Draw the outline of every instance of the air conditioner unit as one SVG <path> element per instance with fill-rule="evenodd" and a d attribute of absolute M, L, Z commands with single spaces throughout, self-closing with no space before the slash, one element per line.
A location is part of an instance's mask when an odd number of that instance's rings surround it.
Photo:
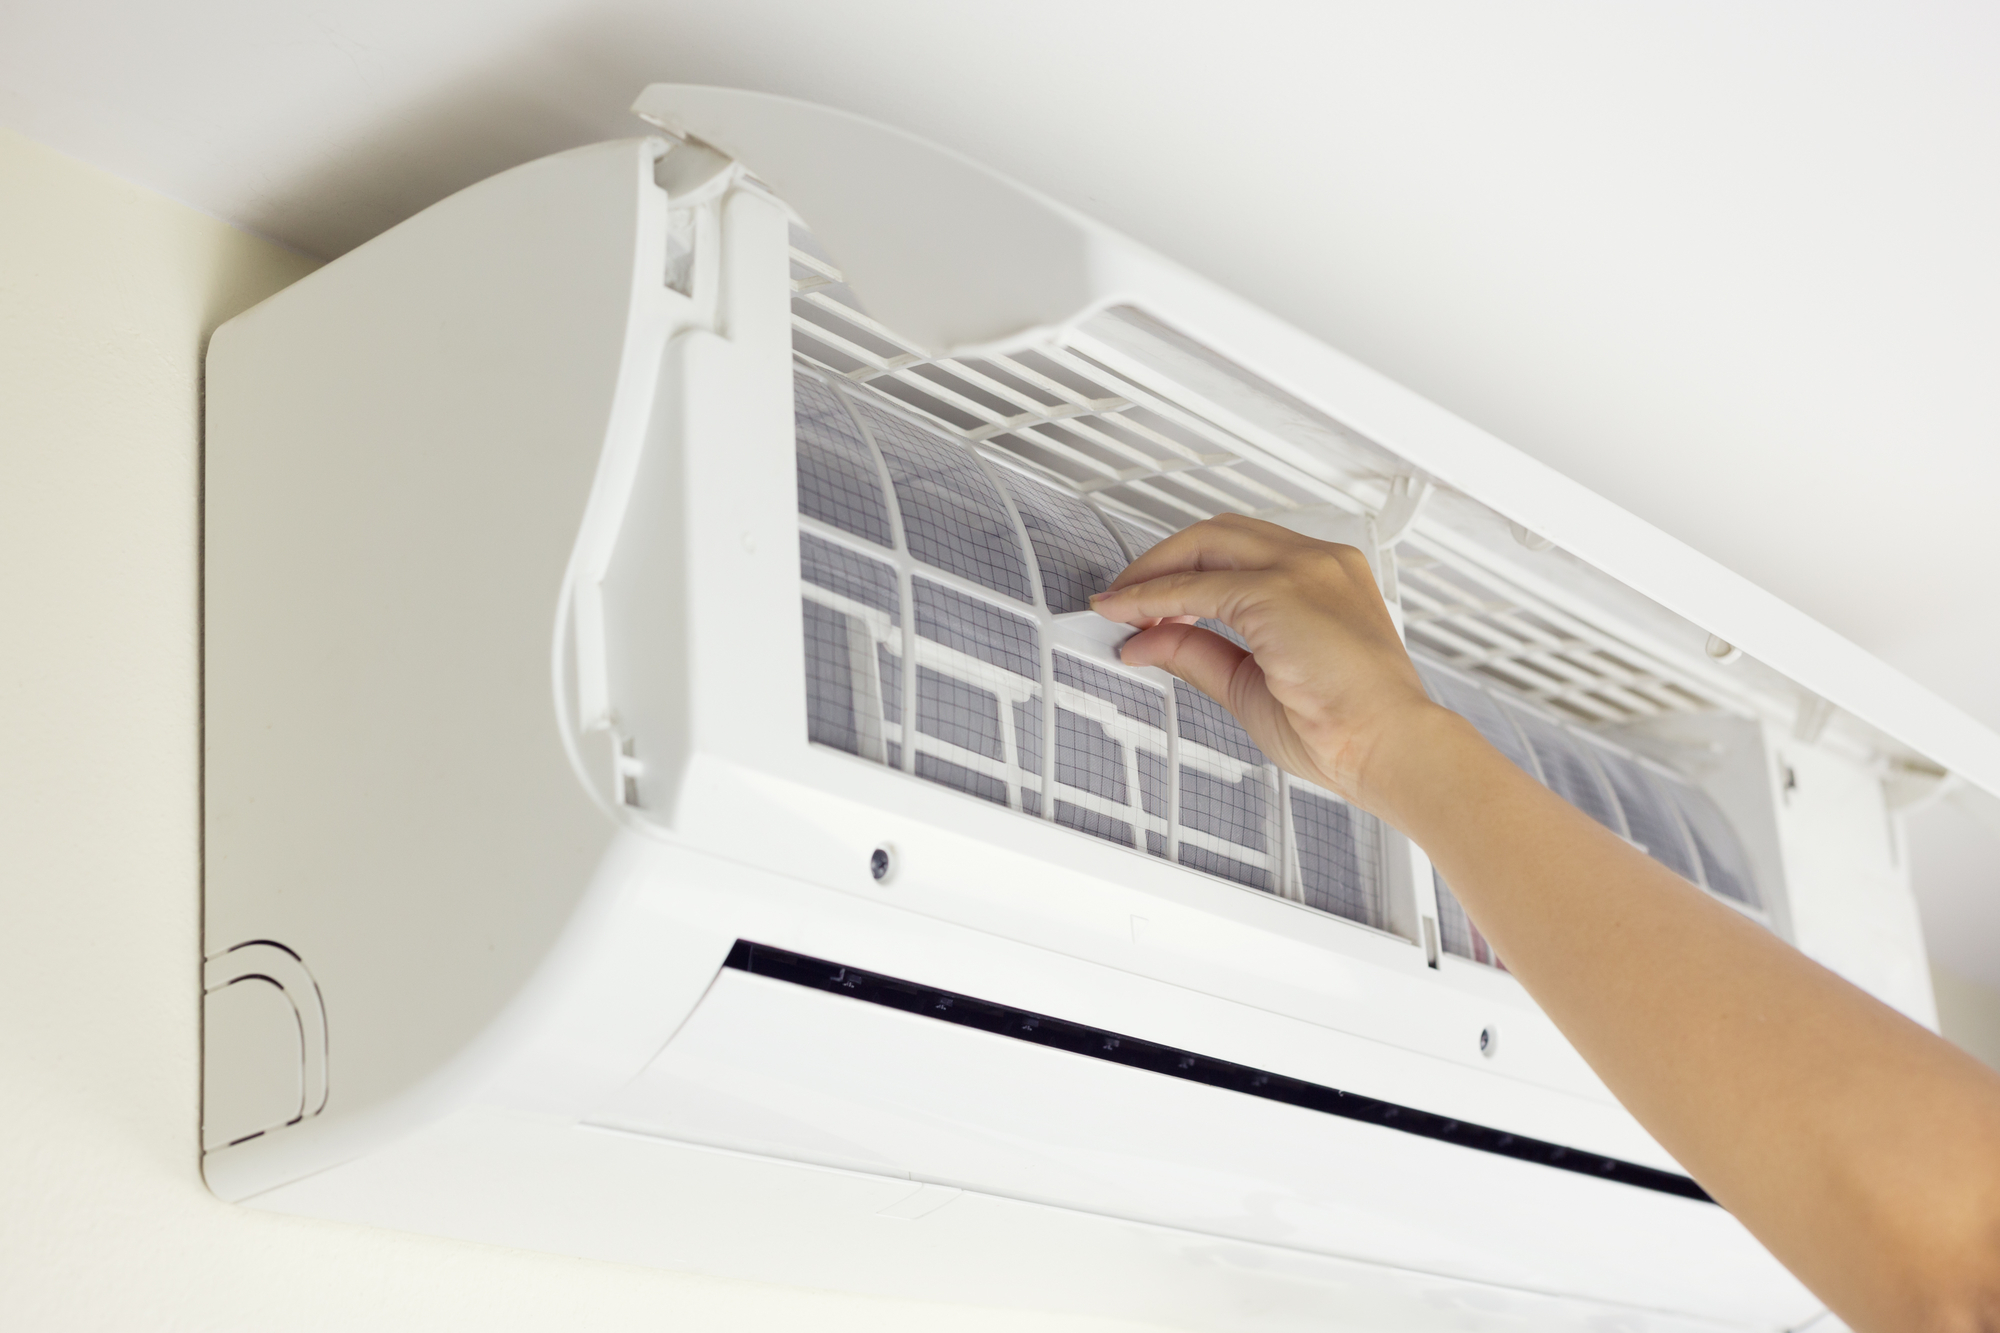
<path fill-rule="evenodd" d="M 1223 510 L 1252 513 L 1366 550 L 1432 689 L 1528 771 L 1663 862 L 1917 1019 L 1933 1020 L 1897 812 L 1954 775 L 2000 789 L 2000 740 L 1813 622 L 1558 475 L 1226 292 L 952 153 L 840 112 L 746 92 L 658 85 L 635 107 L 662 135 L 577 149 L 509 171 L 439 203 L 223 326 L 207 357 L 205 1175 L 216 1194 L 262 1208 L 743 1278 L 1216 1328 L 1795 1328 L 1820 1307 L 1619 1106 L 1495 958 L 1415 846 L 1337 797 L 1279 773 L 1215 704 L 1154 671 L 1128 669 L 1084 599 L 1162 533 Z"/>

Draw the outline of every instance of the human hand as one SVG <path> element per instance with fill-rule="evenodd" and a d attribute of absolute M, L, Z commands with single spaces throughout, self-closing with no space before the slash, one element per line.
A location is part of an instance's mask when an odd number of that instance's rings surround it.
<path fill-rule="evenodd" d="M 1091 605 L 1101 616 L 1142 629 L 1121 650 L 1130 665 L 1160 667 L 1228 707 L 1263 752 L 1283 769 L 1373 809 L 1370 786 L 1373 763 L 1411 725 L 1436 713 L 1401 642 L 1365 556 L 1354 547 L 1314 540 L 1268 522 L 1228 513 L 1171 535 L 1135 561 Z M 1193 622 L 1200 617 L 1221 621 L 1245 638 L 1249 652 Z"/>

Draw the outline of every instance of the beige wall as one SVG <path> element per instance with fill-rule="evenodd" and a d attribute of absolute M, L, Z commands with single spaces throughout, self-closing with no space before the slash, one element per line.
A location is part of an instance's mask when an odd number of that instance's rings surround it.
<path fill-rule="evenodd" d="M 263 1215 L 214 1201 L 197 1176 L 197 520 L 199 351 L 214 325 L 311 269 L 311 262 L 0 130 L 0 1328 L 27 1330 L 480 1330 L 892 1330 L 1109 1329 L 1093 1321 L 1028 1318 L 752 1286 Z"/>

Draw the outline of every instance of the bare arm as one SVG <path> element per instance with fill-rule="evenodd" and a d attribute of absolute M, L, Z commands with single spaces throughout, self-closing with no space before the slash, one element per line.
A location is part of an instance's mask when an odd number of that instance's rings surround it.
<path fill-rule="evenodd" d="M 1229 514 L 1183 531 L 1140 558 L 1093 605 L 1100 615 L 1146 628 L 1124 647 L 1125 661 L 1162 667 L 1227 705 L 1274 762 L 1375 812 L 1422 845 L 1507 965 L 1629 1110 L 1705 1188 L 1856 1330 L 2000 1330 L 2000 1076 L 1833 974 L 1637 851 L 1520 771 L 1457 716 L 1428 702 L 1361 553 Z M 1193 617 L 1215 617 L 1245 636 L 1251 653 L 1191 624 Z"/>

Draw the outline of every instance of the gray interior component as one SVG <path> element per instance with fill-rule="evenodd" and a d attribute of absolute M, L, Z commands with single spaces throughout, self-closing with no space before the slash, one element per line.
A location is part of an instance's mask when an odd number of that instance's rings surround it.
<path fill-rule="evenodd" d="M 1179 735 L 1181 739 L 1248 763 L 1262 764 L 1268 762 L 1235 718 L 1207 695 L 1176 679 L 1174 686 Z"/>
<path fill-rule="evenodd" d="M 1129 564 L 1164 539 L 1167 534 L 1164 530 L 1134 521 L 1121 515 L 1107 515 L 1107 521 L 1123 546 Z"/>
<path fill-rule="evenodd" d="M 1556 793 L 1612 831 L 1625 837 L 1627 830 L 1611 789 L 1590 754 L 1563 728 L 1518 708 L 1506 710 L 1525 738 L 1539 764 L 1544 781 Z"/>
<path fill-rule="evenodd" d="M 894 567 L 812 534 L 802 532 L 800 539 L 802 577 L 806 582 L 852 601 L 887 613 L 892 626 L 901 624 L 900 597 Z"/>
<path fill-rule="evenodd" d="M 1268 893 L 1274 890 L 1273 878 L 1269 870 L 1211 850 L 1205 847 L 1183 842 L 1179 850 L 1179 860 L 1182 865 Z"/>
<path fill-rule="evenodd" d="M 876 461 L 846 408 L 826 385 L 810 375 L 794 373 L 794 396 L 799 512 L 887 548 L 893 544 L 892 531 Z"/>
<path fill-rule="evenodd" d="M 1169 785 L 1170 779 L 1169 762 L 1165 755 L 1140 747 L 1136 755 L 1143 809 L 1146 814 L 1162 818 L 1168 816 L 1170 797 Z"/>
<path fill-rule="evenodd" d="M 1617 795 L 1629 830 L 1629 836 L 1655 859 L 1690 881 L 1700 883 L 1693 854 L 1663 787 L 1638 762 L 1607 751 L 1600 756 L 1603 769 Z"/>
<path fill-rule="evenodd" d="M 878 678 L 881 684 L 883 714 L 886 722 L 899 726 L 902 721 L 901 699 L 902 695 L 902 683 L 901 656 L 893 652 L 885 645 L 877 643 Z M 891 765 L 895 767 L 896 761 L 891 759 Z"/>
<path fill-rule="evenodd" d="M 1037 691 L 1024 701 L 1014 702 L 1015 728 L 1020 751 L 1018 764 L 1027 773 L 1039 776 L 1041 772 L 1042 728 L 1041 698 Z"/>
<path fill-rule="evenodd" d="M 1126 565 L 1118 545 L 1094 510 L 1079 498 L 1012 472 L 1001 472 L 1031 543 L 1048 610 L 1054 615 L 1087 610 L 1091 594 L 1105 591 Z"/>
<path fill-rule="evenodd" d="M 1054 677 L 1058 683 L 1070 686 L 1114 705 L 1119 713 L 1151 727 L 1164 731 L 1166 724 L 1165 696 L 1159 689 L 1066 653 L 1056 652 L 1053 656 Z"/>
<path fill-rule="evenodd" d="M 1520 768 L 1537 777 L 1541 776 L 1532 754 L 1496 701 L 1483 690 L 1456 676 L 1418 661 L 1416 665 L 1421 679 L 1432 699 L 1442 706 L 1465 717 L 1484 737 Z"/>
<path fill-rule="evenodd" d="M 1181 770 L 1181 825 L 1261 853 L 1270 853 L 1269 813 L 1270 796 L 1268 780 L 1262 771 L 1254 771 L 1233 782 L 1184 766 Z"/>
<path fill-rule="evenodd" d="M 1040 680 L 1038 634 L 1034 622 L 986 602 L 917 577 L 912 588 L 917 635 L 1032 680 Z"/>
<path fill-rule="evenodd" d="M 1690 881 L 1759 911 L 1763 906 L 1740 839 L 1722 811 L 1698 788 L 1654 770 L 1604 741 L 1500 699 L 1485 688 L 1418 656 L 1415 663 L 1431 698 L 1465 717 L 1518 765 L 1539 777 L 1555 792 L 1615 832 L 1630 838 L 1659 862 Z"/>
<path fill-rule="evenodd" d="M 1009 805 L 1007 785 L 1000 779 L 919 750 L 912 765 L 917 776 L 1004 806 Z"/>
<path fill-rule="evenodd" d="M 1764 905 L 1749 867 L 1748 856 L 1735 830 L 1712 800 L 1697 788 L 1678 782 L 1662 781 L 1682 815 L 1692 840 L 1708 886 L 1713 892 L 1759 911 Z"/>
<path fill-rule="evenodd" d="M 957 747 L 998 761 L 1005 758 L 1005 750 L 1002 736 L 999 699 L 994 693 L 939 673 L 921 665 L 917 670 L 917 731 Z"/>
<path fill-rule="evenodd" d="M 1374 817 L 1341 801 L 1296 788 L 1291 791 L 1292 822 L 1304 899 L 1309 906 L 1382 929 L 1387 923 L 1386 897 L 1381 872 L 1379 848 L 1379 826 Z"/>
<path fill-rule="evenodd" d="M 856 407 L 887 464 L 902 516 L 905 538 L 911 557 L 1026 603 L 1033 600 L 1026 559 L 1013 521 L 997 489 L 967 449 L 863 400 Z"/>
<path fill-rule="evenodd" d="M 1134 846 L 1134 830 L 1132 825 L 1116 818 L 1057 799 L 1054 809 L 1055 823 L 1128 847 Z"/>
<path fill-rule="evenodd" d="M 806 686 L 809 739 L 851 753 L 859 753 L 859 738 L 852 677 L 849 617 L 805 598 L 803 608 L 806 655 Z"/>
<path fill-rule="evenodd" d="M 1057 751 L 1055 776 L 1057 784 L 1088 792 L 1120 805 L 1130 804 L 1125 765 L 1125 747 L 1110 737 L 1099 723 L 1058 706 L 1056 714 Z"/>

